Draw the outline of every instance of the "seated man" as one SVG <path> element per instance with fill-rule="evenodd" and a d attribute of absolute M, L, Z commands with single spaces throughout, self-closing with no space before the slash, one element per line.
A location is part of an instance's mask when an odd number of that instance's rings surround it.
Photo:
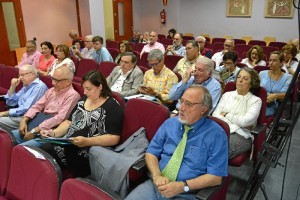
<path fill-rule="evenodd" d="M 206 117 L 211 108 L 212 98 L 207 89 L 198 85 L 187 89 L 180 100 L 181 104 L 178 117 L 169 118 L 160 127 L 151 141 L 146 153 L 146 162 L 151 178 L 134 189 L 126 198 L 126 200 L 132 200 L 149 199 L 154 200 L 174 198 L 179 199 L 196 199 L 192 191 L 195 190 L 218 185 L 222 182 L 222 177 L 228 175 L 228 140 L 225 132 L 219 125 Z"/>
<path fill-rule="evenodd" d="M 108 77 L 106 78 L 108 85 L 111 89 L 111 90 L 119 93 L 124 97 L 134 95 L 138 93 L 138 89 L 140 85 L 143 81 L 143 73 L 140 68 L 136 65 L 137 59 L 137 58 L 134 53 L 130 52 L 126 52 L 121 56 L 120 66 L 116 66 Z"/>
<path fill-rule="evenodd" d="M 26 64 L 19 68 L 19 78 L 13 78 L 11 81 L 11 85 L 7 93 L 4 97 L 6 101 L 6 105 L 12 107 L 17 106 L 17 108 L 12 108 L 7 111 L 0 112 L 0 129 L 1 129 L 9 133 L 13 130 L 17 129 L 22 118 L 26 111 L 37 101 L 42 97 L 48 88 L 38 77 L 37 69 L 34 66 Z M 17 87 L 22 81 L 23 85 L 21 91 L 16 92 Z"/>
<path fill-rule="evenodd" d="M 163 53 L 165 52 L 165 48 L 164 48 L 163 44 L 162 44 L 158 42 L 157 43 L 158 37 L 158 36 L 157 32 L 152 31 L 150 34 L 149 43 L 146 44 L 143 48 L 140 54 L 140 57 L 142 57 L 142 54 L 145 52 L 149 52 L 154 49 L 158 49 L 162 51 Z"/>
<path fill-rule="evenodd" d="M 133 33 L 133 37 L 130 38 L 129 42 L 131 42 L 135 44 L 142 42 L 141 41 L 141 35 L 139 31 L 137 30 L 136 29 Z"/>
<path fill-rule="evenodd" d="M 197 38 L 196 36 L 196 40 L 199 46 L 199 48 L 200 54 L 206 57 L 211 58 L 212 56 L 212 50 L 207 48 L 205 48 L 206 38 L 202 36 L 198 36 Z"/>
<path fill-rule="evenodd" d="M 143 84 L 139 89 L 141 93 L 149 95 L 154 96 L 158 99 L 164 104 L 166 105 L 170 105 L 173 101 L 169 99 L 169 93 L 171 89 L 174 84 L 178 83 L 178 79 L 176 75 L 168 68 L 164 65 L 164 56 L 162 51 L 158 49 L 154 49 L 149 52 L 147 59 L 149 64 L 148 64 L 152 69 L 149 70 L 145 72 Z"/>
<path fill-rule="evenodd" d="M 83 48 L 80 52 L 80 49 L 77 49 L 73 50 L 74 54 L 80 58 L 81 59 L 93 59 L 93 54 L 95 51 L 93 47 L 93 43 L 92 38 L 93 40 L 93 35 L 89 35 L 85 36 L 84 40 L 85 48 Z"/>
<path fill-rule="evenodd" d="M 52 79 L 53 88 L 50 88 L 41 99 L 34 104 L 26 113 L 23 117 L 20 123 L 19 130 L 12 131 L 17 143 L 32 146 L 40 146 L 40 143 L 34 140 L 33 139 L 40 133 L 41 129 L 48 130 L 57 126 L 64 120 L 68 117 L 71 111 L 76 104 L 80 97 L 78 93 L 73 89 L 72 84 L 73 77 L 74 75 L 72 70 L 66 66 L 61 67 L 56 69 L 53 74 Z"/>
<path fill-rule="evenodd" d="M 167 49 L 166 50 L 165 55 L 175 55 L 184 56 L 186 55 L 186 51 L 185 46 L 182 45 L 183 37 L 184 36 L 180 33 L 176 33 L 173 38 L 173 45 L 168 45 Z"/>
<path fill-rule="evenodd" d="M 213 110 L 216 106 L 220 98 L 221 94 L 221 86 L 219 82 L 215 79 L 212 76 L 214 65 L 213 61 L 210 59 L 205 57 L 202 57 L 198 58 L 195 64 L 195 70 L 191 69 L 193 68 L 188 68 L 185 73 L 181 82 L 173 86 L 170 92 L 169 97 L 171 100 L 179 100 L 185 91 L 190 85 L 197 84 L 201 85 L 207 88 L 211 95 L 213 100 L 212 106 Z M 180 101 L 179 101 L 176 106 L 177 110 L 179 107 Z"/>
<path fill-rule="evenodd" d="M 223 61 L 223 57 L 225 53 L 229 51 L 233 51 L 234 47 L 234 40 L 232 39 L 226 39 L 224 43 L 224 50 L 220 52 L 215 53 L 212 57 L 212 60 L 216 63 L 216 67 L 219 67 L 220 63 Z"/>
<path fill-rule="evenodd" d="M 34 40 L 28 40 L 26 43 L 26 51 L 23 55 L 20 62 L 15 67 L 19 68 L 24 65 L 27 64 L 32 65 L 37 68 L 38 67 L 39 59 L 39 58 L 41 54 L 37 49 L 36 43 L 34 38 Z"/>
<path fill-rule="evenodd" d="M 93 54 L 93 58 L 96 62 L 100 64 L 103 61 L 109 61 L 114 62 L 112 57 L 107 49 L 103 45 L 103 38 L 99 36 L 95 36 L 92 40 L 95 52 L 94 50 Z"/>
<path fill-rule="evenodd" d="M 184 75 L 186 70 L 190 68 L 195 69 L 195 63 L 198 58 L 202 56 L 200 55 L 199 54 L 199 49 L 198 44 L 197 42 L 193 40 L 190 40 L 186 42 L 186 56 L 178 61 L 176 66 L 173 70 L 174 72 L 178 72 L 183 78 Z"/>

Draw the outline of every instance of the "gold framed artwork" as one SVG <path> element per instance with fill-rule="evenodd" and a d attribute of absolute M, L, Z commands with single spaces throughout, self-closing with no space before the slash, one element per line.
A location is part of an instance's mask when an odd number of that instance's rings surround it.
<path fill-rule="evenodd" d="M 268 18 L 293 18 L 294 13 L 293 0 L 266 0 L 265 11 L 265 17 Z"/>
<path fill-rule="evenodd" d="M 227 0 L 227 12 L 226 10 L 227 17 L 251 17 L 252 11 L 252 0 Z"/>

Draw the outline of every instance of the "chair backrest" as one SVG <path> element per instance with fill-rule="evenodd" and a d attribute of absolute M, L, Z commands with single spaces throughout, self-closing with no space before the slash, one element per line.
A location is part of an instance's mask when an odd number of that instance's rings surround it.
<path fill-rule="evenodd" d="M 118 49 L 118 46 L 119 42 L 117 41 L 106 41 L 106 48 L 111 48 Z"/>
<path fill-rule="evenodd" d="M 121 52 L 117 49 L 113 48 L 107 48 L 107 49 L 112 57 L 114 61 L 116 58 L 120 53 Z"/>
<path fill-rule="evenodd" d="M 222 51 L 224 48 L 224 42 L 216 42 L 214 43 L 213 44 L 213 51 L 216 52 Z"/>
<path fill-rule="evenodd" d="M 9 177 L 9 173 L 11 162 L 11 158 L 13 147 L 15 144 L 14 138 L 9 134 L 7 132 L 3 131 L 0 130 L 0 195 L 4 195 L 6 191 L 8 179 Z"/>
<path fill-rule="evenodd" d="M 116 100 L 123 109 L 125 108 L 125 103 L 124 99 L 121 95 L 120 93 L 116 92 L 113 91 L 112 93 L 112 97 Z"/>
<path fill-rule="evenodd" d="M 148 62 L 147 58 L 148 56 L 148 52 L 144 52 L 141 57 L 139 64 L 139 65 L 144 66 L 148 66 Z"/>
<path fill-rule="evenodd" d="M 233 36 L 229 35 L 224 35 L 223 38 L 228 39 L 233 39 Z"/>
<path fill-rule="evenodd" d="M 269 59 L 270 55 L 270 53 L 274 51 L 278 51 L 280 49 L 278 47 L 268 46 L 262 46 L 262 48 L 264 52 L 266 59 Z"/>
<path fill-rule="evenodd" d="M 59 167 L 54 158 L 52 158 L 49 154 L 38 148 L 33 147 L 29 147 L 18 145 L 13 148 L 11 160 L 11 166 L 9 176 L 8 184 L 6 192 L 5 197 L 9 199 L 36 200 L 49 200 L 58 199 L 62 178 L 61 171 Z M 45 159 L 38 158 L 30 151 L 33 151 Z"/>
<path fill-rule="evenodd" d="M 137 59 L 137 60 L 136 64 L 139 65 L 140 59 L 140 53 L 137 51 L 133 51 L 133 52 L 135 55 Z"/>
<path fill-rule="evenodd" d="M 268 46 L 270 42 L 275 42 L 276 40 L 276 38 L 274 37 L 266 36 L 265 38 L 264 36 L 264 41 L 265 41 Z"/>
<path fill-rule="evenodd" d="M 149 68 L 139 65 L 139 67 L 142 71 L 144 75 L 145 73 L 145 72 L 149 70 Z"/>
<path fill-rule="evenodd" d="M 179 60 L 183 58 L 182 56 L 174 55 L 166 55 L 164 59 L 166 60 L 164 62 L 166 66 L 167 67 L 172 70 L 174 69 L 177 64 Z"/>
<path fill-rule="evenodd" d="M 6 66 L 1 70 L 4 70 L 5 74 L 2 75 L 2 78 L 0 84 L 0 95 L 6 94 L 8 90 L 10 87 L 11 82 L 12 78 L 17 78 L 18 76 L 18 72 L 19 74 L 18 70 L 20 69 L 10 66 Z M 19 88 L 18 88 L 19 90 L 22 85 L 23 84 L 21 84 L 19 84 Z"/>
<path fill-rule="evenodd" d="M 59 200 L 81 200 L 85 199 L 92 200 L 113 200 L 122 199 L 113 193 L 115 192 L 106 192 L 106 191 L 102 189 L 93 181 L 87 179 L 79 178 L 73 179 L 75 178 L 70 178 L 63 182 L 61 190 L 61 192 Z"/>
<path fill-rule="evenodd" d="M 75 91 L 77 91 L 80 96 L 82 97 L 84 95 L 84 91 L 81 85 L 81 83 L 75 82 L 73 82 L 72 85 Z"/>
<path fill-rule="evenodd" d="M 237 62 L 236 61 L 236 66 L 240 68 L 248 67 L 247 66 L 247 65 L 243 63 Z"/>
<path fill-rule="evenodd" d="M 112 71 L 118 64 L 114 62 L 104 61 L 100 63 L 98 70 L 99 71 L 102 73 L 105 78 L 107 78 L 110 74 Z"/>
<path fill-rule="evenodd" d="M 270 67 L 268 66 L 262 66 L 258 65 L 253 68 L 253 69 L 257 71 L 257 73 L 260 73 L 261 71 L 270 70 Z"/>
<path fill-rule="evenodd" d="M 165 38 L 159 41 L 164 45 L 172 45 L 173 44 L 173 40 L 168 38 Z"/>
<path fill-rule="evenodd" d="M 246 41 L 246 44 L 248 44 L 251 39 L 252 41 L 253 37 L 251 36 L 243 36 L 240 38 Z"/>
<path fill-rule="evenodd" d="M 166 38 L 166 35 L 164 34 L 158 34 L 158 40 L 161 40 Z"/>
<path fill-rule="evenodd" d="M 276 47 L 280 49 L 288 43 L 282 42 L 270 42 L 269 45 L 270 46 Z"/>
<path fill-rule="evenodd" d="M 95 60 L 91 59 L 81 59 L 78 64 L 78 68 L 77 66 L 75 76 L 78 77 L 82 78 L 85 74 L 92 70 L 97 70 L 99 67 L 99 65 Z"/>
<path fill-rule="evenodd" d="M 250 40 L 248 44 L 249 45 L 253 45 L 266 46 L 266 42 L 261 40 Z"/>
<path fill-rule="evenodd" d="M 53 87 L 52 82 L 52 80 L 50 76 L 45 76 L 41 75 L 40 74 L 39 79 L 45 83 L 47 85 L 48 89 L 52 88 Z"/>
<path fill-rule="evenodd" d="M 19 63 L 20 63 L 21 60 L 23 55 L 26 51 L 26 47 L 21 47 L 19 48 L 15 48 L 16 56 L 18 64 Z"/>
<path fill-rule="evenodd" d="M 249 50 L 252 46 L 250 45 L 242 44 L 239 44 L 235 45 L 235 46 L 234 50 L 240 54 L 238 55 L 242 55 L 244 52 L 248 52 Z"/>
<path fill-rule="evenodd" d="M 124 118 L 122 133 L 121 138 L 121 143 L 123 143 L 128 137 L 139 129 L 139 128 L 144 127 L 146 131 L 147 138 L 150 142 L 157 130 L 164 121 L 169 118 L 169 113 L 168 109 L 164 106 L 160 104 L 145 100 L 141 99 L 130 99 L 126 104 Z"/>
<path fill-rule="evenodd" d="M 234 39 L 234 43 L 235 45 L 240 44 L 246 44 L 246 41 L 242 39 Z"/>
<path fill-rule="evenodd" d="M 183 38 L 185 40 L 195 40 L 194 36 L 190 36 L 192 35 L 188 36 L 190 35 L 184 35 Z"/>
<path fill-rule="evenodd" d="M 211 43 L 214 44 L 214 43 L 221 42 L 223 45 L 224 43 L 226 39 L 227 38 L 213 38 Z"/>
<path fill-rule="evenodd" d="M 147 44 L 144 43 L 138 43 L 134 46 L 136 47 L 132 50 L 136 51 L 140 53 L 145 45 Z"/>
<path fill-rule="evenodd" d="M 218 118 L 212 116 L 208 116 L 208 118 L 214 121 L 222 127 L 225 132 L 228 139 L 229 141 L 230 133 L 230 128 L 228 124 L 222 120 Z"/>

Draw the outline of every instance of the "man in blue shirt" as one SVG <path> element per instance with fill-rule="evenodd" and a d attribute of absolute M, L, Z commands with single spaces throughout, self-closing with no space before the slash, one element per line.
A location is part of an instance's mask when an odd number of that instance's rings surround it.
<path fill-rule="evenodd" d="M 101 62 L 105 61 L 109 61 L 114 62 L 112 57 L 107 49 L 103 45 L 103 38 L 99 36 L 95 36 L 92 40 L 95 52 L 93 52 L 93 58 L 96 62 L 100 64 Z"/>
<path fill-rule="evenodd" d="M 151 142 L 147 150 L 146 157 L 146 163 L 150 173 L 151 178 L 134 189 L 126 198 L 126 200 L 141 200 L 139 199 L 163 200 L 171 198 L 182 199 L 195 199 L 194 195 L 191 191 L 212 186 L 219 185 L 222 181 L 222 177 L 228 175 L 228 140 L 225 132 L 218 124 L 206 117 L 211 108 L 212 99 L 210 93 L 205 87 L 198 85 L 194 85 L 187 89 L 184 93 L 180 100 L 181 103 L 178 117 L 173 117 L 166 120 L 158 130 Z M 184 130 L 183 126 L 189 126 L 189 130 L 181 164 L 177 175 L 176 180 L 172 181 L 167 175 L 164 175 L 164 171 L 181 140 L 183 140 Z"/>
<path fill-rule="evenodd" d="M 6 105 L 10 107 L 15 107 L 17 108 L 12 108 L 7 111 L 0 112 L 0 129 L 1 129 L 7 132 L 11 132 L 11 131 L 19 128 L 19 124 L 22 118 L 22 117 L 29 108 L 44 95 L 48 88 L 38 77 L 37 71 L 35 67 L 31 65 L 23 65 L 19 70 L 19 78 L 13 78 L 11 81 L 11 85 L 7 93 L 4 97 L 6 101 Z M 22 81 L 23 85 L 20 91 L 16 92 L 16 88 Z"/>
<path fill-rule="evenodd" d="M 212 111 L 213 111 L 217 104 L 220 98 L 221 94 L 221 86 L 219 82 L 219 81 L 212 77 L 212 73 L 214 68 L 214 63 L 211 59 L 204 57 L 199 57 L 196 62 L 195 65 L 195 71 L 191 68 L 187 68 L 186 72 L 181 81 L 177 84 L 173 85 L 173 86 L 169 94 L 169 99 L 173 100 L 177 100 L 180 99 L 183 94 L 188 87 L 194 84 L 198 84 L 203 86 L 208 89 L 212 97 L 213 102 L 212 103 Z M 179 100 L 175 108 L 179 109 L 180 104 Z"/>

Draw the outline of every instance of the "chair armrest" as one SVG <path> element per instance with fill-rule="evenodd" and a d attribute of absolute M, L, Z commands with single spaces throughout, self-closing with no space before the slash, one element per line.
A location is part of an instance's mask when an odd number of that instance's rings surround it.
<path fill-rule="evenodd" d="M 265 124 L 259 124 L 257 125 L 251 129 L 251 134 L 255 136 L 257 136 L 264 131 L 265 128 L 266 130 L 267 125 Z"/>
<path fill-rule="evenodd" d="M 196 198 L 202 200 L 208 200 L 212 198 L 215 194 L 217 192 L 221 189 L 222 185 L 222 184 L 217 186 L 211 187 L 210 187 L 199 190 L 197 194 L 196 193 Z"/>
<path fill-rule="evenodd" d="M 137 171 L 142 171 L 146 170 L 146 163 L 145 158 L 143 158 L 139 160 L 132 165 L 132 168 L 136 170 Z"/>

